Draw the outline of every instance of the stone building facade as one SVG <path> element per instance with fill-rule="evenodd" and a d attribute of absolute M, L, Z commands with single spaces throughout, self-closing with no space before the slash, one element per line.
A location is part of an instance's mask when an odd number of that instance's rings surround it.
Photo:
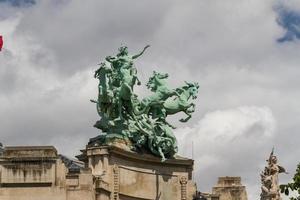
<path fill-rule="evenodd" d="M 150 199 L 171 200 L 191 200 L 196 191 L 196 187 L 192 180 L 193 160 L 179 157 L 175 159 L 170 159 L 163 163 L 156 157 L 149 154 L 139 154 L 125 150 L 116 146 L 100 146 L 88 147 L 82 151 L 82 154 L 78 156 L 79 161 L 71 160 L 58 154 L 55 148 L 51 146 L 41 146 L 19 147 L 5 147 L 0 156 L 0 200 L 7 200 L 93 200 L 145 200 Z"/>
<path fill-rule="evenodd" d="M 56 149 L 51 146 L 39 146 L 23 147 L 17 146 L 19 147 L 5 147 L 0 159 L 0 200 L 48 200 L 53 199 L 58 200 L 75 199 L 93 199 L 92 195 L 93 191 L 92 184 L 92 175 L 89 170 L 85 170 L 80 162 L 73 161 L 73 167 L 68 168 L 67 166 L 68 162 L 58 155 Z"/>

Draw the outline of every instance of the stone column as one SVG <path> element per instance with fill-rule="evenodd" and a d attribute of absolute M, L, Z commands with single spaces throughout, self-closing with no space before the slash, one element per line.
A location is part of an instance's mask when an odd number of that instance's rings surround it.
<path fill-rule="evenodd" d="M 111 199 L 114 200 L 119 200 L 119 169 L 118 165 L 114 165 L 113 168 L 113 182 L 112 195 Z"/>
<path fill-rule="evenodd" d="M 187 177 L 183 176 L 180 177 L 181 191 L 181 200 L 186 200 L 187 198 Z"/>

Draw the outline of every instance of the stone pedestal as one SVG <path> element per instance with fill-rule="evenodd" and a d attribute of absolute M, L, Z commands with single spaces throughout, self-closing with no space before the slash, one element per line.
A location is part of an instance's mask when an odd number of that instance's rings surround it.
<path fill-rule="evenodd" d="M 115 146 L 96 146 L 92 147 L 87 147 L 77 158 L 86 163 L 86 167 L 90 168 L 94 177 L 94 181 L 96 196 L 96 200 L 158 200 L 192 200 L 192 197 L 196 190 L 195 184 L 192 181 L 193 160 L 179 157 L 175 159 L 169 159 L 165 162 L 161 162 L 160 158 L 154 156 L 150 154 L 143 154 L 137 153 Z"/>

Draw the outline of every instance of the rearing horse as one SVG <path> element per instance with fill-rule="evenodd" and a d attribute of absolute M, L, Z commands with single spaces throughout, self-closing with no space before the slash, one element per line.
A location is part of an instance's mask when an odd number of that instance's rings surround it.
<path fill-rule="evenodd" d="M 182 122 L 187 122 L 191 117 L 191 113 L 193 113 L 195 109 L 195 104 L 190 102 L 190 98 L 195 99 L 197 98 L 198 88 L 199 90 L 199 84 L 197 83 L 190 83 L 186 82 L 185 81 L 186 85 L 180 88 L 175 89 L 180 94 L 177 97 L 168 99 L 164 102 L 163 107 L 165 109 L 166 115 L 172 115 L 182 111 L 183 112 L 187 115 L 187 118 L 183 118 L 179 120 Z"/>
<path fill-rule="evenodd" d="M 149 112 L 151 112 L 153 118 L 157 118 L 158 115 L 160 115 L 161 109 L 156 109 L 162 107 L 164 101 L 177 93 L 175 90 L 169 89 L 167 85 L 166 80 L 168 78 L 168 74 L 166 73 L 159 73 L 155 71 L 154 71 L 152 76 L 149 79 L 147 86 L 155 94 L 153 94 L 148 97 L 144 98 L 141 102 L 139 106 L 139 109 L 135 109 L 135 114 L 149 114 Z"/>

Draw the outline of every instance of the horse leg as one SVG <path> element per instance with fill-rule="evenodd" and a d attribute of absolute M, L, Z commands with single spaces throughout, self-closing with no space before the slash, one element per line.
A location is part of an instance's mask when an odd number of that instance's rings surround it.
<path fill-rule="evenodd" d="M 187 116 L 187 118 L 183 118 L 178 121 L 182 122 L 186 122 L 192 117 L 191 114 L 185 111 L 184 112 Z"/>
<path fill-rule="evenodd" d="M 188 106 L 190 107 L 187 107 L 186 112 L 191 113 L 195 111 L 195 105 L 196 104 L 192 103 Z"/>
<path fill-rule="evenodd" d="M 192 117 L 191 114 L 192 113 L 195 111 L 195 104 L 193 103 L 191 103 L 182 110 L 187 116 L 187 118 L 183 118 L 178 121 L 185 122 L 186 122 Z"/>

